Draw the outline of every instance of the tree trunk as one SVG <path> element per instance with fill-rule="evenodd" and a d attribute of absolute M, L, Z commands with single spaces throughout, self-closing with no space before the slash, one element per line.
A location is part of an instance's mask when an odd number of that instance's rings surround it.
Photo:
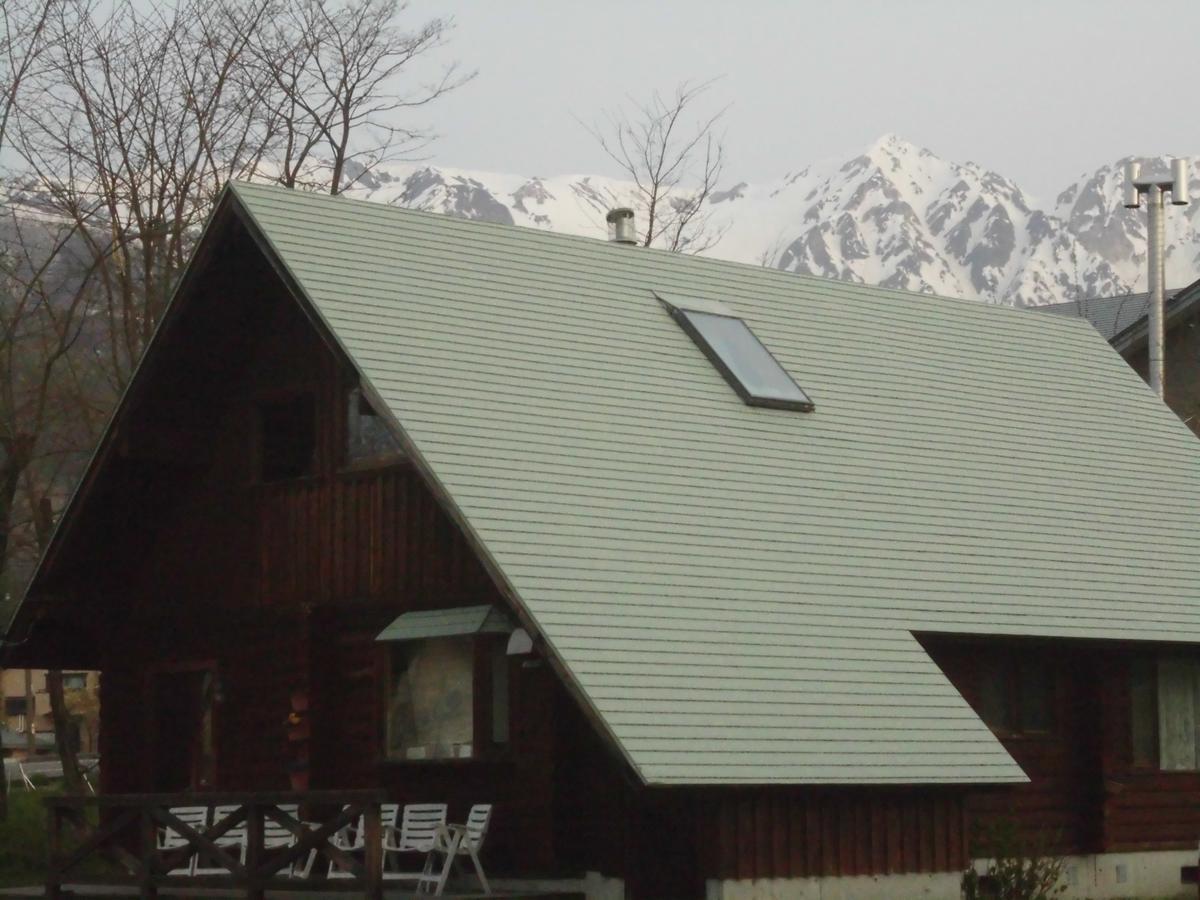
<path fill-rule="evenodd" d="M 49 670 L 47 674 L 47 687 L 50 698 L 58 752 L 62 763 L 65 789 L 67 793 L 76 794 L 84 793 L 84 786 L 74 746 L 70 738 L 70 718 L 66 708 L 61 670 Z"/>
<path fill-rule="evenodd" d="M 33 670 L 25 669 L 24 676 L 26 719 L 26 749 L 30 757 L 36 753 L 36 720 L 37 716 L 36 703 L 36 698 L 33 687 Z"/>
<path fill-rule="evenodd" d="M 2 747 L 0 747 L 0 823 L 7 822 L 8 806 L 7 772 L 5 768 L 5 755 Z M 4 682 L 3 678 L 4 670 L 0 668 L 0 705 L 6 705 L 6 697 L 3 686 Z M 7 726 L 7 713 L 0 707 L 0 724 Z"/>
<path fill-rule="evenodd" d="M 9 525 L 14 497 L 18 486 L 20 473 L 28 463 L 28 457 L 21 453 L 27 446 L 18 439 L 11 445 L 4 448 L 7 457 L 0 469 L 0 575 L 5 571 L 9 536 Z M 7 821 L 8 805 L 7 774 L 3 767 L 4 752 L 0 748 L 0 821 Z M 27 708 L 27 722 L 30 721 Z"/>
<path fill-rule="evenodd" d="M 59 757 L 62 763 L 65 787 L 68 793 L 82 793 L 84 789 L 83 780 L 79 767 L 77 755 L 70 736 L 70 717 L 66 707 L 61 670 L 47 671 L 46 679 L 55 731 L 55 741 Z M 53 530 L 53 509 L 49 497 L 42 496 L 35 505 L 34 523 L 39 549 L 44 552 L 50 540 Z"/>

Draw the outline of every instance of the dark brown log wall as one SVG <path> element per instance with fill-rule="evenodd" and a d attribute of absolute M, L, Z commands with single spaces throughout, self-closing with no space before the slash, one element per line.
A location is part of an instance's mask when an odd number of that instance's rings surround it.
<path fill-rule="evenodd" d="M 703 859 L 707 861 L 710 877 L 745 879 L 780 877 L 843 876 L 952 871 L 964 869 L 967 861 L 962 791 L 933 788 L 912 791 L 877 788 L 807 789 L 763 789 L 710 792 L 701 796 L 700 809 L 708 826 L 702 834 Z"/>

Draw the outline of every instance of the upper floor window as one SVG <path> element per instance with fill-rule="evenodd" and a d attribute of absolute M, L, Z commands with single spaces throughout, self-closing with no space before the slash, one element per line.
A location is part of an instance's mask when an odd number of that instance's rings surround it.
<path fill-rule="evenodd" d="M 1156 768 L 1166 771 L 1200 771 L 1200 711 L 1200 659 L 1183 657 L 1139 658 L 1132 663 L 1130 675 L 1130 714 L 1132 761 L 1137 766 Z"/>
<path fill-rule="evenodd" d="M 257 406 L 257 439 L 259 480 L 264 483 L 281 481 L 305 477 L 313 474 L 316 439 L 315 401 L 310 393 L 302 393 L 283 398 L 260 401 Z"/>
<path fill-rule="evenodd" d="M 1004 735 L 1027 735 L 1046 734 L 1053 731 L 1055 723 L 1055 680 L 1050 666 L 1042 661 L 1024 654 L 1012 653 L 981 658 L 978 691 L 980 715 L 994 732 Z"/>
<path fill-rule="evenodd" d="M 364 395 L 361 389 L 356 387 L 348 393 L 347 414 L 347 463 L 354 464 L 394 461 L 404 457 L 403 449 L 387 421 L 381 416 Z"/>

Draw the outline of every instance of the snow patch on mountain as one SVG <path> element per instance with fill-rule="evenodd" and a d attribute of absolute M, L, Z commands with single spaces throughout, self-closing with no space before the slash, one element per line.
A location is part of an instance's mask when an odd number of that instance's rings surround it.
<path fill-rule="evenodd" d="M 1037 305 L 1145 289 L 1146 211 L 1125 210 L 1119 201 L 1124 159 L 1085 175 L 1059 193 L 1052 207 L 1038 208 L 1015 182 L 973 163 L 953 163 L 893 135 L 885 135 L 851 159 L 816 162 L 771 183 L 738 182 L 713 193 L 707 201 L 711 224 L 725 234 L 709 255 L 827 277 L 1014 305 Z M 349 194 L 371 200 L 462 217 L 604 238 L 606 212 L 614 206 L 632 205 L 645 222 L 632 183 L 594 175 L 522 176 L 421 165 L 397 165 L 361 173 Z M 1167 214 L 1167 283 L 1180 286 L 1200 277 L 1200 206 L 1200 201 Z M 1192 195 L 1200 197 L 1200 170 L 1192 163 Z"/>

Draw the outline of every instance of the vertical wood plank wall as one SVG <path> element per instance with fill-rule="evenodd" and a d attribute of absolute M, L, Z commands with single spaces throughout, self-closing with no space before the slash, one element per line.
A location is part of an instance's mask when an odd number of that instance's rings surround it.
<path fill-rule="evenodd" d="M 1155 766 L 1139 767 L 1132 762 L 1130 664 L 1137 654 L 1180 653 L 1178 649 L 1112 643 L 1059 641 L 1022 643 L 1020 653 L 1040 657 L 1056 673 L 1055 726 L 1051 734 L 1000 737 L 1003 744 L 1030 777 L 1031 783 L 1004 788 L 970 790 L 965 808 L 970 827 L 986 829 L 1004 821 L 1013 822 L 1030 842 L 1062 853 L 1091 853 L 1194 848 L 1200 835 L 1200 772 L 1161 772 Z M 977 641 L 925 638 L 924 643 L 959 691 L 978 709 L 979 662 L 989 650 Z"/>
<path fill-rule="evenodd" d="M 785 788 L 714 791 L 700 797 L 701 820 L 709 824 L 701 835 L 702 859 L 711 859 L 710 877 L 745 879 L 781 877 L 847 876 L 954 871 L 963 869 L 967 862 L 962 791 L 939 789 L 896 790 L 883 788 L 854 788 L 823 790 Z"/>

